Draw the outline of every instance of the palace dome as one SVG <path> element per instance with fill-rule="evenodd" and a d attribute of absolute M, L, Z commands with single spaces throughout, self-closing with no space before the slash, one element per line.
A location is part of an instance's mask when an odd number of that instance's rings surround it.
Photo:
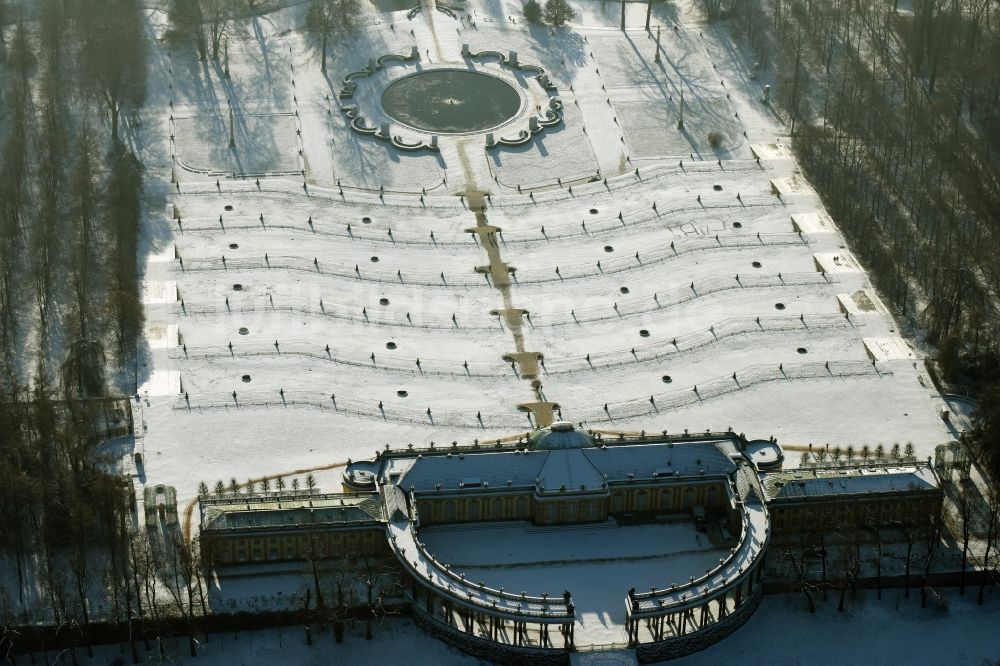
<path fill-rule="evenodd" d="M 528 446 L 529 450 L 554 450 L 579 449 L 594 446 L 594 441 L 592 436 L 586 432 L 575 429 L 572 423 L 564 421 L 559 421 L 546 428 L 539 429 L 533 433 L 529 439 Z"/>

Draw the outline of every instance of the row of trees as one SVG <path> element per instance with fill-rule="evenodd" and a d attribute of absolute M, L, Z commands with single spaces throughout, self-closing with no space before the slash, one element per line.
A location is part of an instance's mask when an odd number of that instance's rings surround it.
<path fill-rule="evenodd" d="M 889 566 L 901 555 L 903 560 L 902 583 L 904 598 L 910 598 L 912 590 L 919 588 L 922 607 L 926 608 L 936 596 L 929 580 L 941 549 L 948 542 L 941 539 L 944 527 L 961 541 L 954 546 L 961 549 L 959 593 L 965 595 L 969 565 L 974 557 L 982 569 L 995 575 L 1000 564 L 996 549 L 1000 544 L 1000 495 L 990 490 L 985 498 L 971 482 L 953 484 L 949 479 L 940 514 L 917 516 L 891 524 L 880 524 L 873 510 L 868 510 L 859 521 L 845 521 L 820 511 L 804 520 L 795 540 L 787 540 L 774 548 L 789 571 L 789 579 L 793 586 L 805 599 L 809 612 L 815 612 L 818 598 L 825 600 L 831 592 L 837 595 L 839 611 L 844 612 L 848 598 L 858 589 L 862 577 L 873 581 L 877 596 L 881 600 L 886 570 L 894 579 L 900 575 Z M 977 602 L 983 604 L 990 577 L 980 575 L 977 585 Z M 973 543 L 978 545 L 974 554 Z"/>
<path fill-rule="evenodd" d="M 175 44 L 195 49 L 201 61 L 212 60 L 217 61 L 226 56 L 228 38 L 237 36 L 237 20 L 255 11 L 254 3 L 247 4 L 244 0 L 171 0 L 169 7 L 170 28 L 168 39 Z M 329 46 L 341 44 L 358 33 L 360 25 L 360 10 L 359 0 L 309 0 L 305 18 L 305 29 L 315 39 L 321 55 L 320 62 L 322 72 L 327 70 L 327 57 Z"/>
<path fill-rule="evenodd" d="M 145 38 L 140 4 L 134 0 L 85 0 L 66 6 L 60 0 L 43 0 L 38 29 L 31 32 L 21 21 L 2 46 L 0 125 L 0 275 L 0 341 L 3 364 L 0 379 L 4 389 L 16 393 L 27 385 L 43 390 L 61 389 L 67 398 L 93 397 L 133 386 L 106 386 L 105 377 L 126 368 L 135 371 L 137 337 L 142 323 L 136 268 L 139 223 L 142 212 L 142 167 L 131 150 L 133 121 L 145 97 Z M 95 124 L 92 118 L 103 109 L 108 124 Z M 123 138 L 121 128 L 126 114 L 129 136 Z M 114 349 L 114 359 L 107 358 L 104 351 Z"/>
<path fill-rule="evenodd" d="M 30 7 L 38 21 L 25 22 L 10 3 L 0 3 L 0 399 L 0 564 L 15 576 L 0 582 L 0 611 L 5 624 L 43 619 L 88 626 L 97 602 L 119 617 L 128 617 L 140 602 L 130 587 L 134 568 L 131 484 L 94 457 L 94 445 L 108 434 L 107 417 L 112 411 L 123 425 L 128 419 L 128 404 L 104 400 L 104 396 L 135 392 L 137 358 L 136 346 L 142 324 L 137 269 L 138 231 L 143 209 L 142 167 L 134 155 L 138 112 L 146 96 L 145 30 L 142 6 L 137 0 L 41 0 Z"/>
<path fill-rule="evenodd" d="M 737 0 L 725 15 L 762 65 L 775 67 L 775 99 L 788 117 L 797 154 L 809 178 L 884 297 L 898 311 L 922 326 L 939 349 L 939 366 L 945 379 L 984 396 L 987 408 L 980 410 L 980 439 L 986 461 L 1000 477 L 1000 409 L 995 408 L 1000 366 L 1000 265 L 994 260 L 1000 249 L 1000 168 L 996 159 L 1000 146 L 1000 25 L 989 16 L 989 3 L 982 0 L 917 0 L 913 15 L 897 13 L 895 4 L 881 0 L 837 0 L 828 4 L 795 0 Z"/>
<path fill-rule="evenodd" d="M 219 479 L 215 484 L 212 491 L 216 497 L 236 496 L 242 491 L 248 494 L 259 492 L 264 493 L 275 492 L 280 493 L 288 489 L 294 492 L 305 490 L 311 492 L 316 490 L 317 486 L 316 480 L 312 474 L 307 474 L 303 484 L 298 477 L 293 477 L 290 483 L 286 482 L 283 476 L 278 476 L 273 479 L 273 487 L 271 478 L 265 477 L 258 482 L 252 479 L 241 485 L 235 478 L 231 478 L 228 484 Z M 210 497 L 208 485 L 202 481 L 199 485 L 199 497 Z"/>
<path fill-rule="evenodd" d="M 171 30 L 167 37 L 174 42 L 191 46 L 197 50 L 199 60 L 207 60 L 210 55 L 213 60 L 219 60 L 225 39 L 231 34 L 236 20 L 249 10 L 253 11 L 253 5 L 240 0 L 171 0 L 169 11 Z"/>
<path fill-rule="evenodd" d="M 134 489 L 127 478 L 110 473 L 111 465 L 94 456 L 94 445 L 115 432 L 128 431 L 129 407 L 126 400 L 51 401 L 45 391 L 35 391 L 32 401 L 5 393 L 0 395 L 0 430 L 4 435 L 0 456 L 0 563 L 7 573 L 0 584 L 0 623 L 7 626 L 40 622 L 77 627 L 66 639 L 68 645 L 90 645 L 89 630 L 94 621 L 138 622 L 151 628 L 181 616 L 191 625 L 195 616 L 207 612 L 196 545 L 189 545 L 177 529 L 149 532 L 142 525 L 143 508 L 135 506 Z"/>
<path fill-rule="evenodd" d="M 1000 105 L 1000 27 L 989 16 L 989 3 L 976 0 L 917 0 L 912 15 L 899 13 L 895 3 L 877 0 L 838 0 L 828 3 L 793 0 L 736 0 L 726 11 L 714 0 L 706 0 L 706 13 L 726 19 L 765 69 L 774 69 L 775 100 L 788 120 L 796 153 L 809 178 L 881 293 L 895 310 L 927 332 L 929 341 L 938 345 L 938 367 L 945 382 L 977 392 L 980 402 L 975 431 L 966 441 L 990 475 L 979 487 L 968 480 L 944 484 L 948 495 L 941 521 L 897 528 L 907 545 L 905 577 L 908 589 L 913 548 L 923 542 L 925 576 L 943 524 L 962 541 L 962 593 L 973 543 L 978 543 L 982 566 L 995 574 L 1000 523 L 1000 414 L 1000 299 L 996 255 L 1000 249 L 1000 226 L 995 212 L 1000 201 Z M 861 567 L 857 535 L 843 532 L 841 579 L 846 587 Z M 876 532 L 866 538 L 875 543 L 876 570 L 880 576 L 884 536 Z M 798 571 L 808 571 L 800 555 L 788 554 Z M 814 583 L 800 575 L 806 595 Z M 927 603 L 928 586 L 922 585 L 922 602 Z M 984 578 L 977 595 L 982 603 Z"/>

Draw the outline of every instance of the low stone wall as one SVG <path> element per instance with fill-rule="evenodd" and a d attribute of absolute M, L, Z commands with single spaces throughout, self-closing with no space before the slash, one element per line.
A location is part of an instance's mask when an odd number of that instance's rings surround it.
<path fill-rule="evenodd" d="M 464 652 L 481 659 L 506 666 L 567 666 L 571 663 L 569 653 L 557 649 L 523 648 L 502 644 L 474 636 L 449 626 L 431 616 L 427 612 L 415 605 L 411 605 L 412 618 L 421 628 L 440 640 Z"/>
<path fill-rule="evenodd" d="M 723 619 L 702 630 L 679 637 L 674 637 L 660 642 L 641 644 L 636 647 L 636 655 L 639 663 L 648 663 L 673 659 L 688 655 L 706 648 L 724 639 L 745 623 L 756 610 L 760 603 L 763 595 L 763 586 L 757 586 L 752 595 L 735 611 Z"/>

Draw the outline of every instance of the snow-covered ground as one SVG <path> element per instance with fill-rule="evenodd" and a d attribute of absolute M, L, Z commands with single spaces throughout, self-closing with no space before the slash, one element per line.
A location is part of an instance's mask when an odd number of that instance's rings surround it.
<path fill-rule="evenodd" d="M 652 25 L 661 25 L 662 62 L 654 62 L 655 34 L 643 30 L 644 4 L 628 5 L 628 31 L 617 31 L 618 5 L 574 1 L 579 16 L 570 31 L 524 26 L 517 2 L 475 0 L 468 7 L 476 26 L 435 12 L 368 13 L 359 38 L 331 54 L 329 72 L 320 73 L 317 52 L 301 29 L 304 4 L 246 22 L 229 42 L 229 78 L 222 63 L 198 63 L 192 51 L 154 48 L 144 152 L 153 207 L 144 229 L 148 332 L 141 403 L 145 482 L 176 485 L 183 516 L 200 482 L 293 474 L 371 455 L 383 447 L 505 437 L 538 425 L 519 405 L 548 401 L 567 419 L 614 431 L 732 429 L 787 444 L 873 445 L 912 442 L 921 459 L 952 436 L 938 415 L 942 401 L 890 317 L 875 305 L 879 300 L 810 188 L 790 185 L 801 180 L 774 112 L 759 102 L 759 86 L 739 52 L 685 6 L 657 6 Z M 540 134 L 526 147 L 485 151 L 483 134 L 441 138 L 441 153 L 403 153 L 350 131 L 337 97 L 344 74 L 362 69 L 371 57 L 419 49 L 418 63 L 388 65 L 382 76 L 389 80 L 418 69 L 461 65 L 464 42 L 474 51 L 492 48 L 546 68 L 566 108 L 565 122 Z M 485 247 L 465 191 L 488 192 L 485 223 L 501 228 L 496 249 Z M 510 358 L 515 351 L 544 355 L 536 377 Z M 504 264 L 514 270 L 509 288 L 495 284 Z M 163 32 L 165 17 L 149 13 L 153 33 Z M 320 480 L 324 490 L 337 489 L 335 470 Z M 719 150 L 708 145 L 709 130 L 721 134 Z M 676 128 L 683 90 L 685 128 Z M 601 180 L 584 184 L 579 175 L 599 173 Z M 228 148 L 231 107 L 235 148 Z"/>
<path fill-rule="evenodd" d="M 920 610 L 918 598 L 897 599 L 897 591 L 888 592 L 880 602 L 871 591 L 863 600 L 848 601 L 846 613 L 837 613 L 835 594 L 819 605 L 816 614 L 808 614 L 801 600 L 792 595 L 767 596 L 744 628 L 706 650 L 670 663 L 684 665 L 726 663 L 770 666 L 856 664 L 886 665 L 905 664 L 994 664 L 1000 651 L 1000 636 L 995 629 L 1000 619 L 1000 601 L 990 594 L 984 607 L 976 606 L 974 593 L 961 598 L 955 590 L 946 590 L 946 610 Z M 165 640 L 166 663 L 212 666 L 261 666 L 280 662 L 300 665 L 380 662 L 399 659 L 405 649 L 405 661 L 413 666 L 454 666 L 480 663 L 423 633 L 407 619 L 390 617 L 375 629 L 373 641 L 364 641 L 362 626 L 350 626 L 343 644 L 336 644 L 329 630 L 314 633 L 314 646 L 306 646 L 303 628 L 293 627 L 256 632 L 214 634 L 200 649 L 197 659 L 188 658 L 186 640 Z M 633 652 L 573 654 L 573 664 L 593 666 L 636 664 Z M 117 645 L 95 649 L 95 659 L 88 660 L 77 650 L 81 663 L 107 664 L 120 654 Z M 155 646 L 148 654 L 139 644 L 144 663 L 160 663 Z M 63 661 L 49 663 L 69 663 L 69 655 L 63 655 Z"/>

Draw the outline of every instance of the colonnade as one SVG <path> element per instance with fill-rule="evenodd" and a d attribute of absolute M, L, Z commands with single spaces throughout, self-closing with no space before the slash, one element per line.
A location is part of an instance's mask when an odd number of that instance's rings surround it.
<path fill-rule="evenodd" d="M 453 630 L 478 638 L 505 645 L 521 648 L 536 648 L 572 651 L 574 647 L 574 631 L 575 615 L 572 603 L 568 602 L 568 614 L 562 617 L 548 616 L 530 613 L 491 612 L 491 609 L 470 605 L 448 596 L 437 588 L 430 588 L 420 583 L 414 578 L 408 595 L 412 605 Z"/>
<path fill-rule="evenodd" d="M 626 631 L 629 646 L 635 646 L 641 643 L 656 642 L 682 637 L 702 630 L 722 621 L 735 612 L 752 597 L 762 583 L 764 568 L 763 563 L 764 557 L 759 557 L 754 567 L 732 584 L 684 604 L 664 605 L 660 611 L 637 611 L 634 590 L 630 590 L 626 603 L 627 607 Z"/>

